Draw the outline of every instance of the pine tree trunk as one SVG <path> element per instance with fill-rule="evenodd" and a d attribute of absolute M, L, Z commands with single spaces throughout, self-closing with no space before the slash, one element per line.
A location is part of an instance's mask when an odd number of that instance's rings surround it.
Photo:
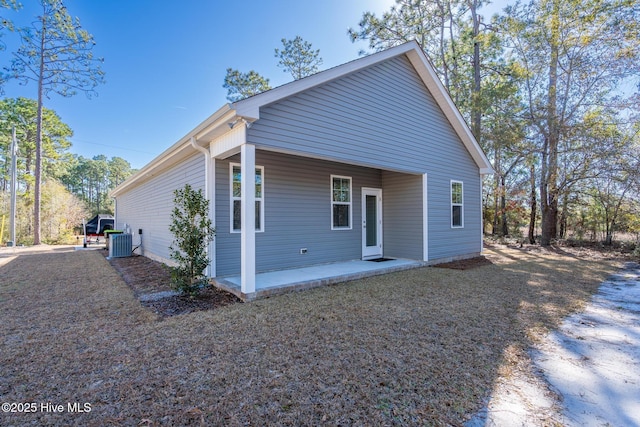
<path fill-rule="evenodd" d="M 568 209 L 567 196 L 563 197 L 562 210 L 560 213 L 559 224 L 559 229 L 558 236 L 561 240 L 562 239 L 566 238 L 567 232 L 567 213 Z"/>
<path fill-rule="evenodd" d="M 42 178 L 41 174 L 42 166 L 42 160 L 41 156 L 42 150 L 42 101 L 40 96 L 38 100 L 37 123 L 36 152 L 35 161 L 35 171 L 34 175 L 35 179 L 34 190 L 34 227 L 33 231 L 34 239 L 33 244 L 37 245 L 41 244 L 41 186 Z"/>
<path fill-rule="evenodd" d="M 493 210 L 492 233 L 494 236 L 498 235 L 499 207 L 499 200 L 498 202 L 500 183 L 500 178 L 502 166 L 501 157 L 501 151 L 495 146 L 494 157 L 494 166 L 495 170 L 493 188 Z"/>
<path fill-rule="evenodd" d="M 500 189 L 499 180 L 499 174 L 496 170 L 495 178 L 494 195 L 494 212 L 492 224 L 492 235 L 496 236 L 498 234 L 499 212 L 499 203 L 498 198 Z"/>
<path fill-rule="evenodd" d="M 604 244 L 608 246 L 610 246 L 612 245 L 613 233 L 613 229 L 607 225 L 605 240 Z"/>
<path fill-rule="evenodd" d="M 42 173 L 42 132 L 43 110 L 43 95 L 44 61 L 46 17 L 43 14 L 42 21 L 42 30 L 40 44 L 40 69 L 38 81 L 37 115 L 36 134 L 36 144 L 35 171 L 34 175 L 35 179 L 34 192 L 34 231 L 33 229 L 34 240 L 33 244 L 37 245 L 41 244 L 41 195 Z"/>
<path fill-rule="evenodd" d="M 547 212 L 549 208 L 548 203 L 548 184 L 547 186 L 548 178 L 548 138 L 545 137 L 541 158 L 541 168 L 539 188 L 540 194 L 541 220 L 541 229 L 540 244 L 547 247 L 550 243 L 548 231 L 545 235 L 544 229 L 547 218 Z M 542 240 L 546 238 L 546 242 Z"/>
<path fill-rule="evenodd" d="M 505 178 L 503 174 L 500 181 L 501 185 L 500 191 L 501 199 L 501 208 L 502 236 L 508 236 L 509 232 L 507 219 L 506 198 L 506 193 Z"/>
<path fill-rule="evenodd" d="M 531 244 L 535 244 L 535 233 L 536 223 L 537 209 L 536 190 L 535 167 L 532 163 L 529 170 L 531 175 L 530 180 L 530 218 L 528 235 L 529 243 Z"/>
<path fill-rule="evenodd" d="M 474 45 L 473 60 L 473 65 L 474 83 L 472 91 L 472 132 L 479 144 L 481 141 L 481 109 L 480 105 L 481 95 L 480 53 L 480 44 L 478 39 L 480 30 L 480 18 L 477 13 L 478 5 L 478 0 L 473 0 L 468 2 L 472 16 Z"/>
<path fill-rule="evenodd" d="M 542 233 L 540 242 L 542 246 L 550 246 L 552 239 L 557 238 L 558 199 L 559 193 L 557 185 L 559 129 L 557 113 L 557 85 L 559 46 L 559 0 L 554 0 L 551 19 L 549 79 L 547 113 L 547 121 L 546 160 L 546 165 L 543 159 L 543 167 L 547 166 L 541 185 L 541 190 L 542 208 Z"/>
<path fill-rule="evenodd" d="M 549 203 L 544 211 L 543 209 L 542 222 L 540 244 L 543 246 L 550 246 L 552 239 L 557 238 L 557 220 L 558 214 L 557 203 Z"/>

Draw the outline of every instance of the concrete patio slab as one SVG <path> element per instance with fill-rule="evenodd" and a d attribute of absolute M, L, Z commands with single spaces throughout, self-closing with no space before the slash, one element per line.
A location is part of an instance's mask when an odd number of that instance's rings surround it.
<path fill-rule="evenodd" d="M 352 280 L 420 267 L 427 264 L 418 261 L 401 259 L 391 259 L 380 262 L 357 260 L 319 265 L 308 267 L 275 271 L 256 274 L 256 292 L 251 294 L 242 294 L 240 286 L 241 276 L 233 276 L 212 279 L 215 285 L 232 293 L 245 301 L 249 301 L 294 291 L 307 289 Z"/>

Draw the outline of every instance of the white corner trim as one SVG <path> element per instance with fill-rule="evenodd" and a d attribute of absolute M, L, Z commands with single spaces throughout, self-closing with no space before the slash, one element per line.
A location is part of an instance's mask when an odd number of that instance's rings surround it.
<path fill-rule="evenodd" d="M 480 180 L 479 178 L 480 184 L 480 202 L 479 200 L 480 206 L 480 244 L 481 253 L 484 249 L 484 223 L 483 200 L 483 180 L 484 176 L 480 174 Z"/>
<path fill-rule="evenodd" d="M 428 245 L 429 247 L 429 235 L 428 230 L 429 226 L 428 219 L 429 218 L 428 213 L 428 177 L 426 173 L 422 175 L 422 186 L 423 190 L 422 199 L 422 214 L 423 228 L 422 232 L 423 236 L 423 261 L 429 261 Z"/>
<path fill-rule="evenodd" d="M 209 216 L 213 228 L 215 231 L 217 226 L 216 215 L 216 164 L 215 159 L 208 157 L 206 161 L 208 162 L 210 174 L 209 183 L 209 205 L 210 209 Z M 217 277 L 217 248 L 215 236 L 214 233 L 214 238 L 209 245 L 210 277 Z"/>
<path fill-rule="evenodd" d="M 191 137 L 190 142 L 193 148 L 200 152 L 204 155 L 204 176 L 204 195 L 209 204 L 208 219 L 214 223 L 215 221 L 215 206 L 212 211 L 212 198 L 211 194 L 212 186 L 212 170 L 211 172 L 212 164 L 209 148 L 202 147 L 196 143 L 195 137 Z M 206 250 L 209 261 L 207 268 L 207 277 L 215 277 L 215 267 L 212 267 L 212 263 L 215 263 L 215 251 L 213 248 L 212 241 L 207 246 Z"/>

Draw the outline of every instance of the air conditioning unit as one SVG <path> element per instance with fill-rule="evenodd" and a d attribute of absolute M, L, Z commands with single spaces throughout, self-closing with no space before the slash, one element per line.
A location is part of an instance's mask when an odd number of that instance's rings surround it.
<path fill-rule="evenodd" d="M 112 234 L 108 237 L 110 238 L 109 249 L 109 258 L 128 257 L 132 255 L 132 234 Z"/>

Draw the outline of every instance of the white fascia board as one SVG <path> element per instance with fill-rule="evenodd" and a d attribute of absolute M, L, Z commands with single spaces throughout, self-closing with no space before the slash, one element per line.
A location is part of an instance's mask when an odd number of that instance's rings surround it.
<path fill-rule="evenodd" d="M 175 164 L 186 157 L 190 152 L 195 153 L 197 152 L 191 143 L 191 138 L 195 138 L 195 142 L 198 143 L 202 137 L 215 134 L 217 129 L 229 131 L 227 121 L 231 120 L 235 115 L 235 111 L 231 108 L 230 104 L 225 104 L 186 135 L 151 161 L 132 176 L 119 185 L 110 193 L 111 197 L 115 197 L 127 191 L 127 189 L 136 187 L 154 176 L 159 174 L 161 170 L 165 169 Z"/>
<path fill-rule="evenodd" d="M 224 109 L 225 111 L 218 110 L 220 113 L 215 120 L 209 123 L 201 129 L 196 128 L 196 133 L 195 138 L 197 142 L 202 142 L 206 145 L 208 144 L 216 138 L 232 130 L 232 128 L 228 125 L 235 122 L 236 118 L 236 111 L 226 104 Z"/>
<path fill-rule="evenodd" d="M 130 188 L 134 188 L 152 178 L 160 173 L 161 168 L 167 168 L 188 156 L 188 151 L 196 153 L 195 149 L 191 146 L 189 138 L 185 141 L 180 141 L 168 149 L 142 168 L 136 173 L 115 188 L 110 194 L 111 197 L 116 197 L 125 192 Z"/>
<path fill-rule="evenodd" d="M 366 68 L 389 59 L 412 51 L 416 49 L 421 50 L 417 42 L 413 41 L 379 52 L 375 53 L 329 69 L 299 80 L 297 80 L 232 104 L 239 116 L 246 117 L 250 122 L 259 119 L 259 111 L 260 107 L 276 102 L 301 92 L 342 77 L 349 74 Z"/>
<path fill-rule="evenodd" d="M 479 171 L 482 176 L 487 175 L 491 175 L 495 174 L 495 170 L 491 167 L 487 168 L 480 168 L 480 171 Z"/>
<path fill-rule="evenodd" d="M 494 170 L 470 129 L 438 77 L 433 67 L 430 63 L 425 53 L 419 47 L 407 53 L 407 56 L 443 112 L 460 138 L 479 168 L 481 174 L 493 174 Z"/>
<path fill-rule="evenodd" d="M 273 103 L 298 93 L 358 71 L 400 55 L 406 54 L 412 64 L 461 139 L 479 168 L 481 174 L 494 174 L 493 168 L 437 76 L 422 49 L 415 40 L 395 47 L 360 58 L 344 64 L 270 90 L 232 104 L 226 104 L 190 132 L 184 137 L 141 169 L 138 173 L 128 179 L 111 192 L 112 197 L 116 197 L 130 187 L 134 187 L 157 173 L 156 169 L 170 166 L 183 157 L 177 156 L 185 149 L 195 150 L 191 145 L 190 140 L 193 136 L 197 142 L 208 143 L 227 132 L 228 124 L 241 117 L 250 123 L 260 118 L 260 107 Z"/>

